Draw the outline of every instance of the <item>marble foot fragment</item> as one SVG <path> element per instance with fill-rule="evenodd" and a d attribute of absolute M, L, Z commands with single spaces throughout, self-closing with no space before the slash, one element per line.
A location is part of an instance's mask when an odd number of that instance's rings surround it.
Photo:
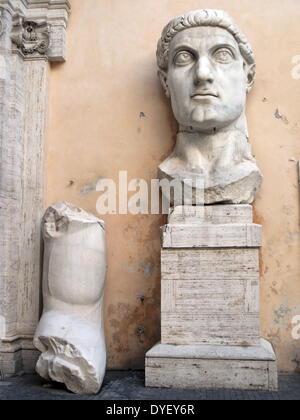
<path fill-rule="evenodd" d="M 69 390 L 78 394 L 95 394 L 100 390 L 105 372 L 106 362 L 106 353 L 102 311 L 105 278 L 106 274 L 106 256 L 104 223 L 92 215 L 67 203 L 56 203 L 47 210 L 43 220 L 43 233 L 45 248 L 44 253 L 43 286 L 44 310 L 34 338 L 34 345 L 42 353 L 38 361 L 36 369 L 40 376 L 48 380 L 64 383 Z"/>

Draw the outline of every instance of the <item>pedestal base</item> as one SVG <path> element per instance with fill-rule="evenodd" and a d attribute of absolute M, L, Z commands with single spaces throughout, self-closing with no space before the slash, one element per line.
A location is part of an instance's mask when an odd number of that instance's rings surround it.
<path fill-rule="evenodd" d="M 156 344 L 146 355 L 146 386 L 153 387 L 192 389 L 202 388 L 209 389 L 228 389 L 251 390 L 276 391 L 278 387 L 276 356 L 270 343 L 262 338 L 260 346 L 242 347 L 238 346 L 182 345 Z"/>

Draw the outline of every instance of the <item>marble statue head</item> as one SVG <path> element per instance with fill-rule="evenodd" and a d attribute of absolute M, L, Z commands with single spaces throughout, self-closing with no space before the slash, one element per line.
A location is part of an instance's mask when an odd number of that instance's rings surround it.
<path fill-rule="evenodd" d="M 181 129 L 204 132 L 213 132 L 224 128 L 235 122 L 244 112 L 247 94 L 253 85 L 255 77 L 255 60 L 250 44 L 229 15 L 223 11 L 217 10 L 197 10 L 175 18 L 164 28 L 161 38 L 158 43 L 157 58 L 160 79 L 167 95 L 171 100 L 173 111 Z"/>
<path fill-rule="evenodd" d="M 183 188 L 192 184 L 192 204 L 244 204 L 253 202 L 262 182 L 262 175 L 252 154 L 248 138 L 248 131 L 245 111 L 247 94 L 253 86 L 256 69 L 254 55 L 250 45 L 245 37 L 228 14 L 219 10 L 197 10 L 175 18 L 164 28 L 157 50 L 157 58 L 160 79 L 167 96 L 171 99 L 172 109 L 179 126 L 175 148 L 171 155 L 159 165 L 159 178 L 174 181 Z M 177 201 L 171 199 L 171 205 L 176 206 Z"/>

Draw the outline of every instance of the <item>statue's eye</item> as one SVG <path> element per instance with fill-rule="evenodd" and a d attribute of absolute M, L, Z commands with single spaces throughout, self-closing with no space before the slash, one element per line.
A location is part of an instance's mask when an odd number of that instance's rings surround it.
<path fill-rule="evenodd" d="M 215 60 L 221 63 L 227 63 L 231 62 L 234 58 L 234 57 L 231 51 L 227 49 L 218 49 L 214 54 L 214 56 Z"/>
<path fill-rule="evenodd" d="M 187 51 L 181 51 L 177 53 L 174 59 L 174 64 L 177 65 L 186 65 L 191 63 L 194 61 L 194 57 L 193 54 Z"/>

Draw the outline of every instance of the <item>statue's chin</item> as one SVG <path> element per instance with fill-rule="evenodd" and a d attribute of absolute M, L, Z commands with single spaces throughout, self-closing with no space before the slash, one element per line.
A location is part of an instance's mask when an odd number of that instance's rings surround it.
<path fill-rule="evenodd" d="M 217 116 L 211 117 L 213 116 L 202 118 L 195 118 L 195 116 L 188 121 L 183 124 L 179 123 L 180 127 L 180 131 L 186 131 L 212 134 L 227 128 L 231 126 L 236 123 L 241 115 L 236 116 L 232 116 L 232 118 L 223 119 L 216 115 Z"/>
<path fill-rule="evenodd" d="M 196 106 L 192 111 L 187 119 L 187 121 L 180 123 L 180 127 L 185 127 L 190 131 L 200 132 L 207 133 L 213 133 L 219 131 L 228 127 L 238 120 L 242 114 L 244 108 L 239 107 L 231 112 L 224 112 L 224 107 L 200 106 Z M 178 121 L 181 119 L 179 117 Z"/>
<path fill-rule="evenodd" d="M 209 120 L 201 121 L 201 122 L 193 120 L 184 125 L 180 124 L 180 131 L 197 132 L 207 134 L 213 134 L 226 128 L 230 126 L 234 121 L 225 122 L 216 120 Z"/>

